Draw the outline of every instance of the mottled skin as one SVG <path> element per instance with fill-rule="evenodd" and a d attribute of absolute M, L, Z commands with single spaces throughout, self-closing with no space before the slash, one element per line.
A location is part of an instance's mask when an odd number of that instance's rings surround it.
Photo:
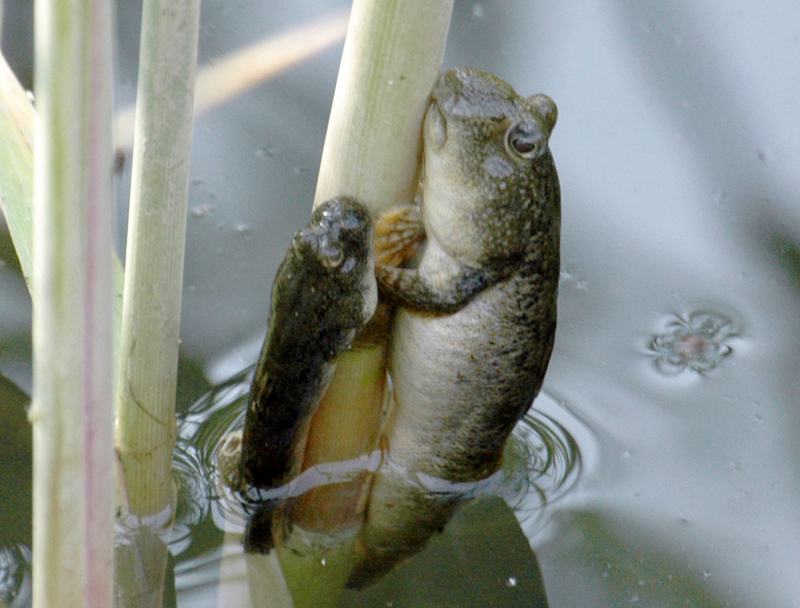
<path fill-rule="evenodd" d="M 298 474 L 310 420 L 333 374 L 336 358 L 351 345 L 355 335 L 374 313 L 377 301 L 377 288 L 373 272 L 372 226 L 367 210 L 354 200 L 342 197 L 325 202 L 316 209 L 309 225 L 296 233 L 274 282 L 268 330 L 254 377 L 247 408 L 242 440 L 242 477 L 245 484 L 267 489 L 282 485 Z"/>
<path fill-rule="evenodd" d="M 362 559 L 351 576 L 349 586 L 360 587 L 373 581 L 399 560 L 420 550 L 430 534 L 442 528 L 459 502 L 454 496 L 435 496 L 407 482 L 416 472 L 454 482 L 478 481 L 499 469 L 505 442 L 541 387 L 554 342 L 559 266 L 560 191 L 556 170 L 547 142 L 556 120 L 556 105 L 545 95 L 523 98 L 497 77 L 476 69 L 454 69 L 445 73 L 433 92 L 424 127 L 424 168 L 421 212 L 427 243 L 416 268 L 396 268 L 378 265 L 376 270 L 381 296 L 400 304 L 392 328 L 390 366 L 394 389 L 394 407 L 384 431 L 389 458 L 403 470 L 384 468 L 376 475 L 358 548 Z"/>

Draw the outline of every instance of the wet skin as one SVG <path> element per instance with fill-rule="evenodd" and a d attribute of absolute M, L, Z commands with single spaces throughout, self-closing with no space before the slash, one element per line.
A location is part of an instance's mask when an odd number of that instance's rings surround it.
<path fill-rule="evenodd" d="M 367 209 L 352 199 L 341 197 L 325 202 L 316 209 L 308 226 L 297 232 L 275 279 L 267 334 L 253 379 L 242 438 L 241 475 L 243 484 L 268 489 L 283 485 L 299 474 L 310 420 L 333 374 L 337 357 L 350 347 L 356 333 L 373 315 L 377 301 L 377 288 L 373 271 L 372 224 Z"/>
<path fill-rule="evenodd" d="M 554 343 L 559 272 L 560 190 L 556 170 L 547 142 L 557 117 L 556 105 L 544 94 L 523 98 L 497 77 L 476 69 L 457 69 L 446 72 L 435 88 L 424 125 L 424 166 L 419 233 L 424 232 L 425 246 L 411 269 L 377 265 L 376 270 L 381 297 L 398 305 L 391 332 L 390 370 L 394 388 L 394 405 L 384 428 L 382 442 L 394 466 L 382 469 L 375 477 L 357 549 L 360 559 L 350 579 L 352 588 L 369 584 L 402 559 L 420 550 L 431 533 L 441 529 L 458 504 L 456 496 L 434 496 L 408 481 L 421 474 L 458 483 L 484 479 L 500 467 L 505 441 L 540 389 Z M 391 233 L 394 220 L 408 236 L 410 214 L 394 211 L 378 230 Z M 410 242 L 420 238 L 404 236 Z"/>

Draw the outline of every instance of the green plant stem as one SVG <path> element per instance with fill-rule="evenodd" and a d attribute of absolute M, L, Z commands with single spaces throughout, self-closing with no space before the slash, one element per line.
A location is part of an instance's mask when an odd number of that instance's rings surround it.
<path fill-rule="evenodd" d="M 33 133 L 35 112 L 26 93 L 12 72 L 4 57 L 0 56 L 0 204 L 28 287 L 32 294 L 33 263 L 32 258 L 33 229 L 32 212 L 33 186 Z"/>
<path fill-rule="evenodd" d="M 315 206 L 334 196 L 350 195 L 367 205 L 373 218 L 392 205 L 413 200 L 418 182 L 422 122 L 429 100 L 429 94 L 439 74 L 453 4 L 452 0 L 356 0 L 353 6 L 323 151 L 315 199 Z M 376 439 L 382 405 L 384 375 L 373 368 L 385 364 L 384 345 L 377 345 L 372 354 L 356 353 L 340 357 L 329 394 L 337 394 L 337 399 L 323 401 L 314 420 L 334 420 L 343 417 L 328 409 L 347 408 L 347 419 L 363 420 L 369 427 L 343 429 L 348 437 L 342 437 L 341 427 L 326 424 L 331 433 L 313 426 L 315 458 L 306 465 L 324 462 L 329 452 L 337 459 L 354 459 L 364 452 L 364 434 Z M 360 378 L 364 381 L 341 383 L 340 378 Z M 366 451 L 377 447 L 374 440 Z"/>
<path fill-rule="evenodd" d="M 439 75 L 454 0 L 355 0 L 353 6 L 323 151 L 314 204 L 318 205 L 333 196 L 351 195 L 369 207 L 374 217 L 394 204 L 412 200 L 416 192 L 422 122 L 428 103 L 430 93 Z"/>
<path fill-rule="evenodd" d="M 411 201 L 417 191 L 422 122 L 429 100 L 429 94 L 439 75 L 453 4 L 453 0 L 354 0 L 323 152 L 315 199 L 315 206 L 336 195 L 351 195 L 368 206 L 373 217 L 394 204 Z M 334 379 L 314 418 L 304 467 L 328 461 L 351 459 L 377 448 L 378 430 L 384 399 L 386 345 L 380 344 L 350 352 L 339 358 Z M 335 532 L 341 543 L 338 549 L 325 542 L 324 554 L 310 546 L 302 557 L 287 548 L 277 548 L 296 606 L 335 607 L 349 572 L 349 558 L 360 515 L 357 510 L 358 488 L 344 489 L 331 495 L 357 497 L 350 505 L 337 500 L 306 510 L 314 518 L 294 522 L 310 531 Z M 354 421 L 348 425 L 338 424 L 341 420 Z"/>
<path fill-rule="evenodd" d="M 140 519 L 153 517 L 173 508 L 174 494 L 171 465 L 176 433 L 175 404 L 182 284 L 192 131 L 193 101 L 199 22 L 200 0 L 144 0 L 134 145 L 120 352 L 116 390 L 117 433 L 116 441 L 121 463 L 129 513 Z"/>
<path fill-rule="evenodd" d="M 349 195 L 367 205 L 374 219 L 389 206 L 413 200 L 418 184 L 422 121 L 429 102 L 429 95 L 439 75 L 453 4 L 452 0 L 356 0 L 353 6 L 323 151 L 315 199 L 315 206 L 334 196 Z M 306 462 L 308 466 L 331 459 L 354 459 L 365 451 L 364 437 L 370 437 L 366 451 L 375 449 L 383 401 L 384 372 L 375 368 L 384 364 L 386 344 L 369 346 L 369 352 L 347 353 L 339 359 L 329 395 L 337 395 L 336 399 L 324 399 L 312 424 L 314 459 Z M 334 421 L 343 418 L 357 421 L 355 427 L 346 429 L 327 423 L 321 429 L 316 421 Z"/>
<path fill-rule="evenodd" d="M 200 4 L 199 0 L 145 0 L 143 6 L 137 97 L 120 350 L 116 388 L 116 442 L 125 496 L 120 523 L 128 530 L 130 543 L 117 550 L 117 598 L 119 606 L 161 606 L 168 548 L 161 538 L 171 526 L 177 504 L 172 471 L 172 456 L 176 438 L 175 404 L 184 255 Z"/>
<path fill-rule="evenodd" d="M 33 426 L 34 453 L 33 508 L 33 605 L 37 607 L 62 606 L 110 607 L 112 602 L 113 452 L 112 369 L 112 146 L 111 5 L 109 0 L 35 0 L 35 87 L 39 117 L 35 132 L 35 156 L 33 196 L 33 304 L 34 396 L 29 416 Z M 27 195 L 24 177 L 20 178 L 15 205 L 22 205 Z M 17 142 L 22 148 L 29 146 L 23 129 Z M 27 156 L 21 154 L 22 174 Z"/>
<path fill-rule="evenodd" d="M 418 184 L 422 121 L 429 102 L 430 92 L 439 74 L 453 4 L 452 0 L 356 0 L 353 6 L 323 151 L 315 199 L 315 206 L 333 196 L 350 195 L 367 205 L 373 218 L 392 205 L 413 200 Z M 324 462 L 330 453 L 337 460 L 351 459 L 375 448 L 383 400 L 384 372 L 375 368 L 385 365 L 384 345 L 378 345 L 340 357 L 329 395 L 337 395 L 335 400 L 325 399 L 314 419 L 332 421 L 324 425 L 331 433 L 313 426 L 315 458 L 308 465 Z M 345 429 L 334 422 L 343 418 L 361 422 L 363 426 Z M 364 446 L 364 435 L 374 440 Z M 348 414 L 335 412 L 340 408 Z"/>
<path fill-rule="evenodd" d="M 32 252 L 33 234 L 32 207 L 33 195 L 33 133 L 36 113 L 27 94 L 8 65 L 4 57 L 0 53 L 0 204 L 29 292 L 33 294 L 32 274 L 33 270 Z M 118 352 L 120 323 L 122 306 L 123 268 L 119 258 L 112 248 L 113 297 L 114 307 L 114 357 Z"/>

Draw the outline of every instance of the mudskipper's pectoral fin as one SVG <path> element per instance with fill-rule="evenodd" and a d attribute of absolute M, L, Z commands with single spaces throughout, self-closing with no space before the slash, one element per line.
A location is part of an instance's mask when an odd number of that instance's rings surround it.
<path fill-rule="evenodd" d="M 412 203 L 390 208 L 378 218 L 375 224 L 375 234 L 374 243 L 376 262 L 382 265 L 393 267 L 398 267 L 414 257 L 425 238 L 425 233 L 420 206 Z"/>

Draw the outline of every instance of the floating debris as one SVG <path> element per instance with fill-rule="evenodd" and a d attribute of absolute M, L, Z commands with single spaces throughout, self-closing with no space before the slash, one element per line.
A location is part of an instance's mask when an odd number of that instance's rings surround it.
<path fill-rule="evenodd" d="M 687 369 L 700 373 L 707 372 L 714 368 L 733 351 L 727 341 L 731 338 L 738 336 L 739 331 L 734 322 L 726 316 L 712 311 L 699 311 L 690 314 L 687 319 L 677 316 L 667 325 L 665 333 L 654 336 L 649 345 L 650 353 L 658 370 L 665 374 L 675 375 Z"/>

